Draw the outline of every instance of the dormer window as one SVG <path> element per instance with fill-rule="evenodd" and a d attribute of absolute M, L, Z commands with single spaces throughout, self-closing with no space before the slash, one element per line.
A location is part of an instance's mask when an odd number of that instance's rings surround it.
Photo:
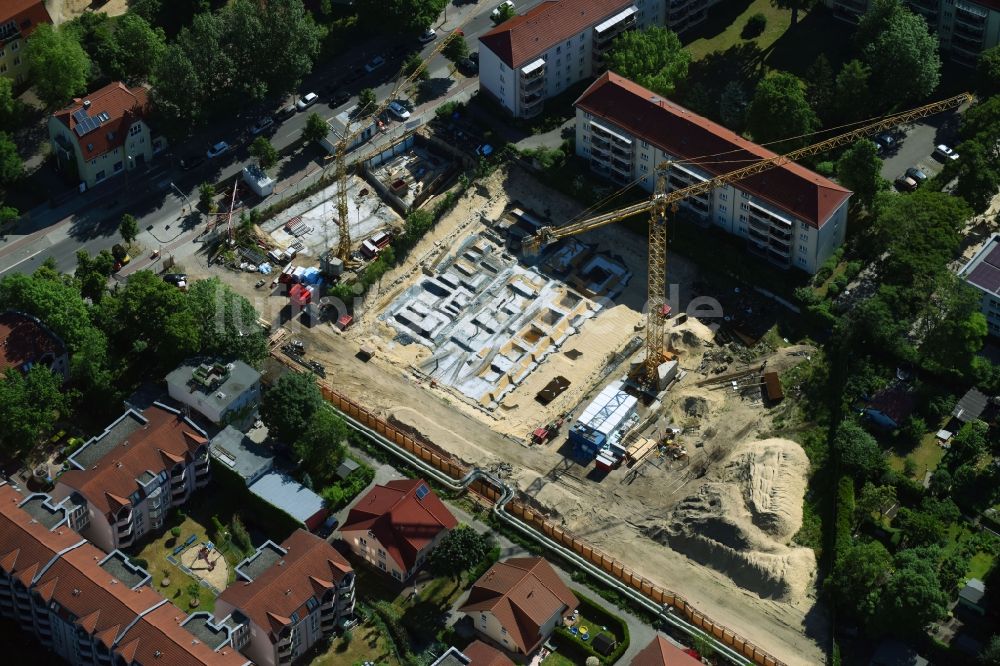
<path fill-rule="evenodd" d="M 92 143 L 88 143 L 87 146 L 88 151 L 91 152 L 94 150 L 94 147 Z"/>

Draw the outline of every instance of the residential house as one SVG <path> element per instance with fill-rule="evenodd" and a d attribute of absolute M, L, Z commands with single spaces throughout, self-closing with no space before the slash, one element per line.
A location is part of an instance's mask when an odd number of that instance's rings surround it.
<path fill-rule="evenodd" d="M 236 567 L 237 581 L 224 590 L 216 601 L 215 616 L 217 622 L 234 627 L 233 644 L 258 666 L 273 666 L 290 664 L 308 651 L 316 642 L 333 635 L 335 631 L 353 623 L 355 576 L 350 564 L 327 542 L 303 530 L 297 530 L 279 546 L 269 541 Z"/>
<path fill-rule="evenodd" d="M 452 646 L 430 665 L 432 666 L 514 666 L 513 662 L 502 652 L 479 640 L 475 640 L 463 650 Z"/>
<path fill-rule="evenodd" d="M 423 480 L 394 480 L 384 485 L 377 485 L 354 505 L 340 529 L 342 536 L 354 553 L 375 567 L 399 581 L 408 580 L 424 562 L 429 554 L 447 532 L 457 526 L 458 522 L 443 503 Z"/>
<path fill-rule="evenodd" d="M 159 403 L 154 403 L 142 413 L 131 408 L 99 435 L 93 438 L 67 459 L 70 469 L 59 477 L 52 495 L 59 501 L 68 500 L 77 508 L 70 517 L 70 526 L 106 551 L 129 547 L 148 533 L 156 533 L 163 528 L 166 514 L 170 508 L 184 505 L 195 489 L 204 487 L 210 481 L 209 444 L 206 433 L 176 410 Z"/>
<path fill-rule="evenodd" d="M 988 334 L 1000 338 L 1000 234 L 994 234 L 958 272 L 958 276 L 962 279 L 980 295 L 980 310 L 986 318 Z"/>
<path fill-rule="evenodd" d="M 9 369 L 15 369 L 25 373 L 35 364 L 42 364 L 64 378 L 68 378 L 69 370 L 69 356 L 62 340 L 36 317 L 18 311 L 8 310 L 0 314 L 0 377 Z"/>
<path fill-rule="evenodd" d="M 283 471 L 275 469 L 273 455 L 269 449 L 232 426 L 228 426 L 212 439 L 210 453 L 220 467 L 240 477 L 250 492 L 291 517 L 301 526 L 314 532 L 329 514 L 324 499 Z"/>
<path fill-rule="evenodd" d="M 0 615 L 15 622 L 24 631 L 31 632 L 43 646 L 74 666 L 100 664 L 129 665 L 162 663 L 177 666 L 247 666 L 250 662 L 229 645 L 228 632 L 221 632 L 222 639 L 209 643 L 191 629 L 198 623 L 151 588 L 149 574 L 116 550 L 106 554 L 69 529 L 67 511 L 41 495 L 24 498 L 14 487 L 0 480 Z"/>
<path fill-rule="evenodd" d="M 979 579 L 974 578 L 967 581 L 959 593 L 958 598 L 958 605 L 971 611 L 979 615 L 985 615 L 986 611 L 985 604 L 982 602 L 985 595 L 985 585 L 983 581 Z"/>
<path fill-rule="evenodd" d="M 951 415 L 959 424 L 963 424 L 979 420 L 983 415 L 989 403 L 989 398 L 984 394 L 975 388 L 970 388 L 960 400 L 956 404 Z"/>
<path fill-rule="evenodd" d="M 930 29 L 938 34 L 942 52 L 948 55 L 953 62 L 968 67 L 975 67 L 980 52 L 1000 44 L 1000 0 L 905 0 L 905 4 L 914 12 L 924 16 Z M 860 18 L 873 4 L 874 0 L 825 0 L 836 17 L 856 24 Z"/>
<path fill-rule="evenodd" d="M 644 648 L 634 656 L 631 662 L 631 666 L 701 666 L 702 662 L 693 655 L 698 653 L 689 649 L 682 649 L 662 636 L 657 634 L 655 638 Z"/>
<path fill-rule="evenodd" d="M 480 90 L 515 117 L 528 118 L 540 114 L 546 99 L 556 96 L 577 82 L 600 73 L 606 66 L 604 58 L 616 37 L 626 31 L 664 25 L 680 33 L 705 19 L 709 7 L 719 0 L 548 0 L 522 14 L 502 23 L 480 37 Z"/>
<path fill-rule="evenodd" d="M 602 75 L 576 101 L 576 150 L 594 172 L 622 186 L 636 181 L 649 192 L 655 189 L 657 167 L 669 162 L 665 184 L 668 191 L 690 186 L 777 155 L 623 77 L 610 72 Z M 812 275 L 845 240 L 850 191 L 796 163 L 788 163 L 762 173 L 680 201 L 682 210 L 705 225 L 745 239 L 747 250 L 781 268 L 797 268 Z M 721 165 L 703 156 L 725 154 L 726 160 Z"/>
<path fill-rule="evenodd" d="M 545 559 L 536 557 L 512 558 L 495 564 L 471 587 L 466 604 L 459 610 L 470 616 L 477 631 L 516 654 L 530 655 L 549 637 L 563 618 L 577 609 L 579 601 Z"/>
<path fill-rule="evenodd" d="M 53 23 L 42 0 L 5 0 L 0 6 L 0 75 L 13 80 L 15 84 L 25 83 L 30 75 L 28 61 L 25 48 L 27 39 L 39 25 Z"/>
<path fill-rule="evenodd" d="M 237 360 L 228 363 L 214 362 L 199 363 L 194 361 L 186 362 L 168 374 L 166 378 L 169 394 L 172 399 L 195 410 L 217 426 L 235 422 L 244 423 L 255 415 L 260 402 L 261 393 L 259 372 L 242 361 Z"/>
<path fill-rule="evenodd" d="M 916 398 L 904 388 L 898 387 L 890 387 L 879 392 L 868 402 L 864 409 L 864 413 L 870 420 L 881 428 L 890 429 L 896 429 L 901 427 L 914 410 L 916 405 Z"/>
<path fill-rule="evenodd" d="M 81 191 L 149 164 L 154 155 L 166 148 L 165 138 L 154 134 L 148 123 L 149 111 L 148 91 L 142 87 L 130 87 L 120 82 L 113 82 L 89 94 L 86 98 L 76 99 L 68 106 L 50 117 L 48 124 L 49 137 L 53 152 L 60 167 L 69 170 L 79 181 Z"/>

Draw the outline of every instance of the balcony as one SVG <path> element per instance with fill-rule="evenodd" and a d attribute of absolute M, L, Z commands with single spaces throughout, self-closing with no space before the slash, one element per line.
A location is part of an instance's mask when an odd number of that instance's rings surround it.
<path fill-rule="evenodd" d="M 538 95 L 530 101 L 526 101 L 522 106 L 521 115 L 526 118 L 538 115 L 544 107 L 542 95 Z"/>
<path fill-rule="evenodd" d="M 786 257 L 790 255 L 790 245 L 774 238 L 771 238 L 769 242 L 769 249 L 773 252 L 779 253 L 781 256 Z"/>

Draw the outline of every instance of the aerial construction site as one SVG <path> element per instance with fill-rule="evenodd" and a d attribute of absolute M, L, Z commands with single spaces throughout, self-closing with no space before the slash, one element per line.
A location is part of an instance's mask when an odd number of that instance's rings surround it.
<path fill-rule="evenodd" d="M 665 353 L 656 385 L 643 384 L 639 376 L 645 360 L 647 256 L 646 237 L 611 226 L 565 240 L 532 258 L 520 253 L 520 242 L 537 227 L 544 210 L 552 220 L 569 220 L 581 212 L 578 204 L 545 187 L 517 166 L 498 170 L 467 191 L 397 267 L 384 275 L 354 309 L 351 325 L 294 326 L 309 362 L 325 369 L 325 382 L 464 462 L 496 469 L 535 501 L 551 519 L 685 598 L 716 621 L 731 627 L 788 664 L 818 664 L 823 655 L 810 630 L 825 621 L 815 613 L 815 563 L 812 551 L 792 542 L 801 525 L 808 462 L 800 445 L 781 437 L 775 422 L 793 420 L 794 399 L 782 400 L 781 377 L 810 358 L 811 348 L 753 339 L 754 324 L 766 324 L 774 304 L 746 289 L 714 282 L 682 257 L 668 255 L 667 283 L 677 286 L 664 327 Z M 253 297 L 264 318 L 274 322 L 287 300 L 280 287 L 266 296 L 252 286 L 253 275 L 230 276 Z M 382 221 L 358 232 L 356 243 L 401 219 L 371 191 L 367 210 Z M 702 295 L 719 300 L 718 317 L 685 316 L 689 302 Z M 285 225 L 272 223 L 276 244 L 287 245 Z M 325 205 L 320 194 L 293 217 Z M 733 321 L 747 323 L 733 334 Z"/>

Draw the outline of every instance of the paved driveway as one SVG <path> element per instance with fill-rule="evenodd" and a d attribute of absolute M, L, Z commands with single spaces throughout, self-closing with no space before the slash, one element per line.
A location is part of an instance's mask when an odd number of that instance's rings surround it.
<path fill-rule="evenodd" d="M 931 155 L 936 144 L 945 143 L 953 147 L 957 134 L 957 126 L 959 117 L 956 110 L 935 116 L 902 128 L 897 137 L 897 144 L 891 152 L 883 156 L 884 161 L 881 173 L 884 178 L 891 181 L 904 174 L 907 168 L 915 166 L 931 177 L 938 173 L 943 165 Z"/>

